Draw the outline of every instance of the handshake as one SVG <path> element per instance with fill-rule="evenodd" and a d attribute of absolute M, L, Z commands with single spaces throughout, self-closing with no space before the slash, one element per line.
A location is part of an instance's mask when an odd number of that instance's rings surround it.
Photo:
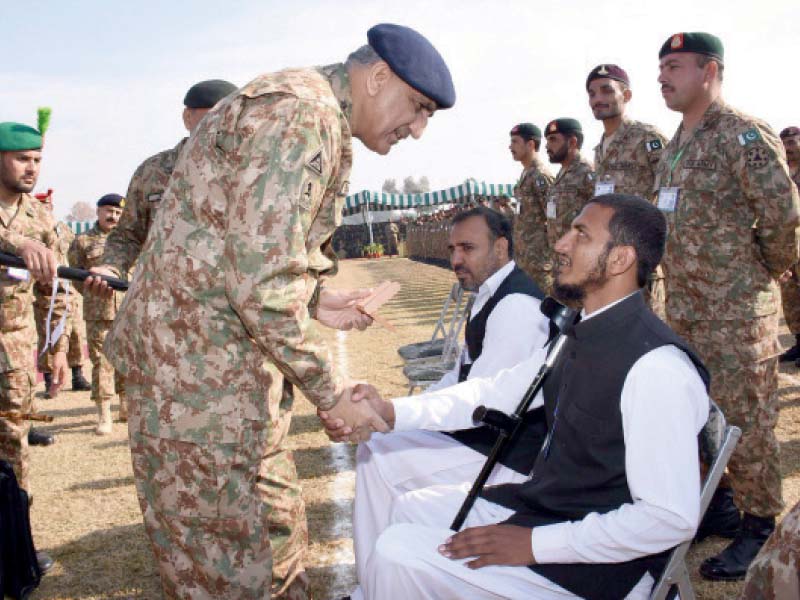
<path fill-rule="evenodd" d="M 335 406 L 330 409 L 323 411 L 318 409 L 317 413 L 325 428 L 326 433 L 333 442 L 349 441 L 354 443 L 367 441 L 373 432 L 386 433 L 394 427 L 395 415 L 393 403 L 384 400 L 374 386 L 364 383 L 359 383 L 352 386 L 347 386 L 340 396 Z"/>

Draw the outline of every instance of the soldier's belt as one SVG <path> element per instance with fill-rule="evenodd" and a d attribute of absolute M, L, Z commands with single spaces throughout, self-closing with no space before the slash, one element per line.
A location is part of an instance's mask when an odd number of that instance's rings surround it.
<path fill-rule="evenodd" d="M 98 277 L 105 281 L 112 289 L 125 292 L 128 288 L 128 281 L 121 279 L 97 274 L 81 269 L 63 266 L 59 266 L 57 272 L 59 277 L 65 279 L 73 281 L 82 282 L 91 276 Z M 24 269 L 27 269 L 23 259 L 15 255 L 2 252 L 0 252 L 0 265 Z"/>

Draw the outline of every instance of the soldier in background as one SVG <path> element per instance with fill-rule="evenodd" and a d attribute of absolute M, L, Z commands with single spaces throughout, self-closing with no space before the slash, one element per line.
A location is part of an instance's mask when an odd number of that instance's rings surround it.
<path fill-rule="evenodd" d="M 95 432 L 99 435 L 111 434 L 112 428 L 111 405 L 115 394 L 119 400 L 119 420 L 123 422 L 127 421 L 127 411 L 123 378 L 115 370 L 103 353 L 103 344 L 123 297 L 123 293 L 115 292 L 110 298 L 87 294 L 83 303 L 83 315 L 86 325 L 90 358 L 92 362 L 92 400 L 97 404 L 98 414 L 98 422 Z M 69 264 L 74 267 L 86 269 L 96 266 L 103 260 L 105 246 L 110 233 L 117 225 L 125 204 L 123 196 L 111 193 L 100 198 L 97 203 L 97 221 L 90 230 L 75 237 L 68 251 Z M 75 284 L 81 292 L 82 284 Z"/>
<path fill-rule="evenodd" d="M 348 294 L 320 288 L 318 279 L 330 275 L 335 264 L 325 252 L 340 217 L 352 160 L 351 135 L 382 155 L 407 136 L 420 138 L 429 118 L 438 108 L 449 108 L 455 100 L 451 77 L 440 55 L 425 38 L 407 28 L 383 23 L 368 31 L 369 43 L 349 56 L 347 63 L 262 75 L 217 105 L 202 121 L 181 152 L 139 260 L 133 281 L 105 344 L 106 355 L 126 377 L 133 468 L 145 523 L 167 597 L 303 598 L 307 592 L 293 572 L 278 590 L 269 582 L 275 570 L 272 558 L 272 512 L 296 506 L 290 531 L 304 531 L 305 518 L 292 456 L 282 445 L 289 423 L 281 415 L 292 410 L 291 381 L 318 407 L 351 415 L 363 427 L 386 428 L 374 411 L 348 403 L 350 385 L 336 370 L 311 316 L 336 328 L 365 327 L 369 321 L 353 306 L 364 291 Z M 298 550 L 291 565 L 302 567 L 302 546 Z"/>
<path fill-rule="evenodd" d="M 780 362 L 795 362 L 800 367 L 800 283 L 795 266 L 780 278 L 783 314 L 790 332 L 795 338 L 795 344 L 780 356 Z M 792 126 L 784 129 L 780 132 L 780 137 L 784 147 L 791 176 L 796 186 L 800 187 L 800 128 Z"/>
<path fill-rule="evenodd" d="M 602 121 L 604 130 L 600 142 L 594 149 L 595 195 L 614 193 L 632 194 L 648 200 L 652 197 L 655 170 L 667 141 L 665 136 L 652 125 L 629 119 L 625 115 L 628 104 L 632 97 L 629 78 L 625 70 L 614 64 L 602 64 L 594 68 L 587 77 L 586 88 L 591 109 L 596 119 Z M 652 310 L 664 320 L 664 284 L 661 269 L 657 268 L 652 275 L 647 290 L 647 298 Z"/>
<path fill-rule="evenodd" d="M 83 349 L 85 345 L 85 324 L 83 320 L 82 296 L 78 293 L 70 293 L 68 317 L 63 335 L 68 339 L 67 361 L 72 373 L 72 391 L 89 391 L 92 387 L 83 375 L 82 368 L 84 358 Z M 45 383 L 45 398 L 52 398 L 51 387 L 52 383 L 51 358 L 47 353 L 41 354 L 46 338 L 45 327 L 49 304 L 43 296 L 35 296 L 34 301 L 34 315 L 38 337 L 37 368 L 43 375 Z M 55 232 L 58 239 L 57 257 L 60 264 L 67 265 L 67 252 L 75 236 L 67 225 L 61 221 L 56 221 Z M 29 443 L 36 445 L 45 445 L 53 443 L 52 435 L 41 432 L 32 427 L 29 436 Z M 49 189 L 47 193 L 35 194 L 35 198 L 52 214 L 53 210 L 53 190 Z"/>
<path fill-rule="evenodd" d="M 569 118 L 560 118 L 549 122 L 545 129 L 546 149 L 550 162 L 561 165 L 561 169 L 549 189 L 546 198 L 545 210 L 547 221 L 547 237 L 551 254 L 556 242 L 571 228 L 571 223 L 594 195 L 595 189 L 595 175 L 591 164 L 581 156 L 580 151 L 584 139 L 581 125 L 577 120 Z"/>
<path fill-rule="evenodd" d="M 734 536 L 730 546 L 701 565 L 700 574 L 709 580 L 742 580 L 749 565 L 775 526 L 775 518 L 783 508 L 778 444 L 774 430 L 778 415 L 778 277 L 798 262 L 798 192 L 790 178 L 779 140 L 766 123 L 737 111 L 722 100 L 723 44 L 711 33 L 677 33 L 666 40 L 659 53 L 661 90 L 667 106 L 683 115 L 680 127 L 666 148 L 656 173 L 657 202 L 668 221 L 668 240 L 662 264 L 666 285 L 666 317 L 671 327 L 694 347 L 711 372 L 711 398 L 721 407 L 729 423 L 742 428 L 742 437 L 728 465 L 729 482 L 721 484 L 697 534 Z"/>
<path fill-rule="evenodd" d="M 57 272 L 57 241 L 53 217 L 30 194 L 39 175 L 43 137 L 50 114 L 40 109 L 39 130 L 14 122 L 0 123 L 0 250 L 18 255 L 24 260 L 27 270 L 12 268 L 0 268 L 0 410 L 23 414 L 32 412 L 35 372 L 32 345 L 35 333 L 32 305 L 34 294 L 49 294 L 54 291 L 52 284 Z M 30 494 L 28 433 L 29 421 L 0 417 L 0 457 L 12 465 L 20 486 Z M 53 390 L 56 394 L 67 378 L 66 337 L 62 336 L 50 344 L 47 351 L 53 355 Z M 58 323 L 67 309 L 63 294 L 57 287 L 51 319 Z M 49 570 L 53 563 L 49 556 L 39 552 L 39 564 L 43 571 Z"/>
<path fill-rule="evenodd" d="M 538 153 L 541 141 L 541 130 L 533 123 L 521 123 L 511 128 L 509 149 L 514 160 L 522 163 L 523 171 L 514 189 L 514 195 L 519 203 L 519 211 L 514 220 L 515 259 L 518 264 L 540 287 L 545 294 L 549 293 L 552 285 L 552 265 L 550 247 L 547 235 L 547 220 L 545 210 L 547 193 L 554 180 L 553 176 L 548 172 Z"/>
<path fill-rule="evenodd" d="M 390 256 L 399 254 L 399 235 L 400 231 L 398 225 L 390 220 L 386 225 L 386 234 L 387 244 L 386 255 Z"/>
<path fill-rule="evenodd" d="M 141 250 L 149 231 L 155 211 L 160 205 L 161 199 L 176 163 L 179 154 L 189 138 L 185 136 L 174 148 L 163 151 L 147 159 L 136 169 L 128 187 L 124 211 L 117 227 L 113 230 L 106 243 L 105 258 L 98 266 L 103 265 L 107 270 L 98 272 L 126 279 Z M 182 117 L 185 128 L 191 134 L 208 111 L 223 98 L 236 90 L 235 84 L 222 80 L 207 80 L 195 84 L 186 92 Z"/>

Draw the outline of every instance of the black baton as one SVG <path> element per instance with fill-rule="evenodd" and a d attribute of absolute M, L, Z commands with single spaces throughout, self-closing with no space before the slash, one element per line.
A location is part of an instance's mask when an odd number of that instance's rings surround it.
<path fill-rule="evenodd" d="M 86 270 L 71 267 L 59 266 L 57 271 L 58 277 L 73 281 L 81 282 L 85 281 L 88 277 L 98 277 L 107 283 L 112 289 L 125 292 L 128 288 L 128 281 L 121 279 L 92 273 Z M 18 268 L 28 270 L 22 258 L 12 254 L 0 252 L 0 265 L 10 267 Z"/>

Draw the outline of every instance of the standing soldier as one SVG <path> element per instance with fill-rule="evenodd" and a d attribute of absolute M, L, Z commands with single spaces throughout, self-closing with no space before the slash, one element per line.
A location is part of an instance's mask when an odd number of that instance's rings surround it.
<path fill-rule="evenodd" d="M 185 137 L 174 148 L 163 151 L 145 160 L 136 170 L 130 182 L 125 200 L 125 207 L 118 225 L 107 238 L 103 262 L 96 264 L 109 268 L 105 273 L 117 277 L 127 278 L 129 272 L 140 253 L 150 228 L 155 211 L 159 206 L 178 157 L 189 138 Z M 222 80 L 206 80 L 193 85 L 185 95 L 182 117 L 184 125 L 190 135 L 208 111 L 219 101 L 236 90 L 235 84 Z"/>
<path fill-rule="evenodd" d="M 110 298 L 89 294 L 84 298 L 83 315 L 86 325 L 90 358 L 92 362 L 92 400 L 96 401 L 98 412 L 98 422 L 95 432 L 99 435 L 106 435 L 112 432 L 111 404 L 116 392 L 119 400 L 119 420 L 124 422 L 128 419 L 123 380 L 102 352 L 104 342 L 123 297 L 122 292 L 115 292 Z M 117 225 L 125 203 L 123 197 L 117 194 L 111 193 L 100 198 L 97 203 L 97 222 L 90 230 L 74 238 L 69 248 L 68 257 L 70 266 L 86 269 L 96 266 L 103 260 L 104 248 L 110 233 Z"/>
<path fill-rule="evenodd" d="M 795 362 L 800 367 L 800 283 L 795 266 L 782 276 L 780 280 L 783 314 L 790 332 L 795 338 L 795 344 L 781 355 L 780 362 Z M 786 154 L 787 161 L 792 178 L 796 186 L 800 188 L 800 128 L 793 126 L 782 130 L 780 135 Z"/>
<path fill-rule="evenodd" d="M 69 312 L 64 333 L 68 341 L 67 361 L 72 373 L 72 391 L 89 391 L 91 386 L 82 373 L 83 353 L 85 342 L 85 326 L 82 315 L 83 310 L 81 295 L 77 293 L 69 293 Z M 34 316 L 36 324 L 39 350 L 37 368 L 43 375 L 45 383 L 45 398 L 53 398 L 50 390 L 52 385 L 51 360 L 48 354 L 40 354 L 46 339 L 45 323 L 50 303 L 42 296 L 34 296 Z M 58 239 L 57 256 L 59 264 L 67 264 L 67 253 L 70 245 L 75 236 L 65 223 L 58 221 L 55 226 L 55 233 Z M 54 442 L 52 435 L 37 430 L 32 427 L 29 436 L 29 443 L 37 445 L 46 445 Z M 49 189 L 47 193 L 35 194 L 35 198 L 53 215 L 53 190 Z"/>
<path fill-rule="evenodd" d="M 352 161 L 352 136 L 382 155 L 407 136 L 420 137 L 432 113 L 455 103 L 451 77 L 440 55 L 426 39 L 412 29 L 383 23 L 368 31 L 369 44 L 354 52 L 345 63 L 262 75 L 218 104 L 202 121 L 181 152 L 139 260 L 134 278 L 105 344 L 106 355 L 125 376 L 134 471 L 144 519 L 168 597 L 269 598 L 272 528 L 267 529 L 270 511 L 280 508 L 259 496 L 267 460 L 276 457 L 266 474 L 286 487 L 277 502 L 291 502 L 298 492 L 293 461 L 282 445 L 286 425 L 272 419 L 277 407 L 292 409 L 282 375 L 318 407 L 338 413 L 359 412 L 358 424 L 386 429 L 372 409 L 348 402 L 349 385 L 337 372 L 311 314 L 325 324 L 347 319 L 349 325 L 365 327 L 368 323 L 353 305 L 354 296 L 319 288 L 318 280 L 335 266 L 324 252 L 340 219 Z"/>
<path fill-rule="evenodd" d="M 798 193 L 791 181 L 778 138 L 763 121 L 747 116 L 724 103 L 722 98 L 723 46 L 718 37 L 705 33 L 679 33 L 670 37 L 659 50 L 661 91 L 668 107 L 684 115 L 679 128 L 666 148 L 656 174 L 657 203 L 668 220 L 668 240 L 662 264 L 666 280 L 666 313 L 669 324 L 696 349 L 711 373 L 711 397 L 722 407 L 728 422 L 741 428 L 743 435 L 728 465 L 730 490 L 724 485 L 719 489 L 704 521 L 705 535 L 716 533 L 736 537 L 724 551 L 701 564 L 701 576 L 714 580 L 742 579 L 751 561 L 775 527 L 775 518 L 782 510 L 779 450 L 774 431 L 778 412 L 778 277 L 798 261 Z"/>
<path fill-rule="evenodd" d="M 386 225 L 386 233 L 387 245 L 386 254 L 390 256 L 399 254 L 399 235 L 400 231 L 397 224 L 390 220 Z"/>
<path fill-rule="evenodd" d="M 18 255 L 25 261 L 28 270 L 0 268 L 0 411 L 24 414 L 32 412 L 35 371 L 32 344 L 35 334 L 32 305 L 34 293 L 51 294 L 57 270 L 55 224 L 50 214 L 30 194 L 39 175 L 43 137 L 50 114 L 40 110 L 39 129 L 12 122 L 0 123 L 0 250 Z M 29 478 L 28 421 L 0 417 L 0 457 L 12 465 L 20 486 L 30 493 Z M 67 378 L 66 338 L 62 336 L 47 348 L 53 356 L 53 389 L 56 394 Z M 57 291 L 51 321 L 58 323 L 67 309 L 63 295 Z M 40 565 L 48 570 L 53 560 L 41 554 Z M 31 277 L 36 279 L 38 285 L 35 293 Z"/>
<path fill-rule="evenodd" d="M 594 195 L 595 175 L 591 164 L 581 156 L 580 151 L 584 139 L 581 126 L 577 120 L 569 118 L 560 118 L 550 122 L 545 129 L 546 141 L 546 149 L 550 162 L 561 165 L 561 169 L 549 189 L 545 208 L 547 220 L 547 233 L 549 248 L 551 252 L 557 241 L 571 228 L 571 223 Z"/>
<path fill-rule="evenodd" d="M 546 199 L 548 191 L 553 182 L 553 177 L 547 170 L 538 154 L 541 141 L 541 130 L 533 123 L 521 123 L 511 129 L 509 149 L 514 160 L 522 163 L 523 171 L 514 189 L 514 195 L 519 203 L 519 213 L 514 220 L 515 261 L 540 287 L 544 293 L 548 294 L 552 284 L 552 262 L 547 234 Z"/>
<path fill-rule="evenodd" d="M 625 70 L 615 64 L 603 64 L 594 68 L 587 77 L 586 86 L 590 106 L 595 118 L 602 121 L 604 129 L 600 142 L 594 149 L 594 164 L 596 180 L 595 195 L 614 193 L 632 194 L 647 199 L 651 198 L 656 168 L 667 141 L 665 136 L 652 125 L 629 119 L 624 114 L 632 95 L 629 78 Z M 664 319 L 664 288 L 662 271 L 658 267 L 651 276 L 647 297 L 651 308 L 660 318 Z"/>

